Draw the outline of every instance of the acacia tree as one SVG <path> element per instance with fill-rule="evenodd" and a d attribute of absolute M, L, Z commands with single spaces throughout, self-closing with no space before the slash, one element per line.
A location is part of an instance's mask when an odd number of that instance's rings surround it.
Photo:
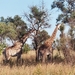
<path fill-rule="evenodd" d="M 28 31 L 28 29 L 26 24 L 19 15 L 15 15 L 13 18 L 12 17 L 8 17 L 5 20 L 4 17 L 1 17 L 0 22 L 1 24 L 5 24 L 5 25 L 3 25 L 4 27 L 8 27 L 3 29 L 5 29 L 5 32 L 6 32 L 5 35 L 6 36 L 6 33 L 7 33 L 8 36 L 12 40 L 20 40 L 21 37 L 23 37 L 23 35 Z M 14 32 L 14 31 L 16 31 Z M 16 34 L 14 35 L 14 34 Z M 9 31 L 8 30 L 9 30 Z M 15 36 L 16 35 L 16 36 Z"/>
<path fill-rule="evenodd" d="M 52 9 L 55 8 L 56 8 L 60 9 L 62 13 L 58 16 L 57 21 L 60 21 L 70 26 L 69 33 L 68 35 L 71 37 L 70 44 L 72 49 L 74 50 L 75 48 L 75 33 L 74 35 L 75 31 L 75 0 L 57 0 L 55 1 L 54 1 L 52 5 Z"/>
<path fill-rule="evenodd" d="M 69 50 L 70 51 L 69 49 L 73 49 L 74 50 L 74 46 L 75 46 L 75 37 L 74 38 L 75 34 L 74 33 L 75 33 L 75 26 L 74 25 L 75 25 L 75 0 L 57 0 L 53 2 L 53 4 L 52 4 L 52 9 L 54 9 L 54 8 L 58 8 L 62 13 L 58 16 L 58 18 L 57 18 L 57 22 L 62 22 L 65 23 L 65 25 L 68 25 L 71 28 L 68 30 L 69 31 L 69 34 L 67 34 L 68 36 L 67 39 L 69 39 L 68 41 L 67 40 L 65 40 L 67 42 L 67 44 L 65 44 L 64 46 L 62 46 L 63 48 L 62 49 L 65 50 L 65 51 L 62 52 L 66 52 L 64 54 L 66 58 L 68 56 L 68 58 L 67 59 L 70 58 L 69 56 L 70 56 Z M 65 36 L 63 37 L 63 29 L 60 38 L 61 40 L 60 41 L 62 41 L 62 43 L 61 44 L 64 44 L 64 42 L 62 40 L 66 38 Z M 60 29 L 61 32 L 61 29 Z M 67 46 L 68 43 L 68 46 Z M 62 39 L 62 38 L 64 38 Z M 70 39 L 69 38 L 70 38 Z"/>
<path fill-rule="evenodd" d="M 27 31 L 28 30 L 27 27 L 26 23 L 25 23 L 19 15 L 15 15 L 14 18 L 10 17 L 9 17 L 6 19 L 5 20 L 6 23 L 10 22 L 14 24 L 16 32 L 17 32 L 17 36 L 16 39 L 20 40 L 21 36 L 22 38 L 23 36 Z"/>
<path fill-rule="evenodd" d="M 2 43 L 4 39 L 8 37 L 12 40 L 13 38 L 13 41 L 16 37 L 17 33 L 15 29 L 14 30 L 14 26 L 13 23 L 9 23 L 7 24 L 3 22 L 4 23 L 0 23 L 0 40 Z"/>
<path fill-rule="evenodd" d="M 32 44 L 34 49 L 39 48 L 42 44 L 44 44 L 45 40 L 48 39 L 50 37 L 48 34 L 45 30 L 39 32 L 39 34 L 37 34 L 37 38 L 32 40 Z M 36 45 L 36 42 L 37 42 L 37 45 Z M 37 47 L 36 47 L 37 46 Z"/>
<path fill-rule="evenodd" d="M 52 6 L 52 10 L 53 8 L 57 8 L 60 9 L 62 13 L 58 16 L 57 21 L 61 21 L 65 23 L 69 23 L 70 21 L 68 20 L 72 19 L 72 21 L 75 17 L 75 0 L 56 0 L 56 2 L 55 0 L 51 6 Z"/>
<path fill-rule="evenodd" d="M 37 41 L 39 33 L 40 33 L 40 30 L 44 30 L 42 29 L 50 27 L 49 20 L 49 15 L 47 11 L 41 7 L 39 9 L 37 6 L 33 6 L 31 7 L 30 8 L 30 13 L 28 14 L 25 13 L 24 15 L 26 18 L 29 24 L 28 23 L 29 27 L 30 28 L 34 28 L 32 29 L 36 30 L 33 36 L 33 40 L 35 45 L 35 47 L 34 47 L 36 51 L 36 61 L 38 61 L 38 41 Z"/>

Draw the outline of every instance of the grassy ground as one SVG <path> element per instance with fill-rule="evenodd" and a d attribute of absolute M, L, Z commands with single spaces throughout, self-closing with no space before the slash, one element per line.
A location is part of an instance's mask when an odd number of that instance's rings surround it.
<path fill-rule="evenodd" d="M 2 56 L 0 56 L 0 75 L 75 75 L 75 68 L 74 64 L 73 66 L 68 64 L 58 63 L 50 63 L 42 64 L 40 63 L 36 64 L 35 59 L 35 53 L 36 52 L 32 51 L 27 54 L 23 54 L 22 57 L 24 61 L 23 60 L 23 65 L 22 66 L 20 65 L 21 66 L 16 66 L 15 62 L 16 60 L 16 58 L 12 58 L 12 63 L 13 61 L 12 65 L 14 66 L 10 67 L 10 65 L 2 65 Z"/>
<path fill-rule="evenodd" d="M 75 66 L 66 65 L 60 64 L 41 64 L 43 65 L 39 64 L 38 65 L 34 65 L 26 66 L 22 65 L 24 66 L 18 66 L 20 67 L 15 66 L 11 68 L 8 66 L 0 66 L 0 75 L 75 75 Z"/>

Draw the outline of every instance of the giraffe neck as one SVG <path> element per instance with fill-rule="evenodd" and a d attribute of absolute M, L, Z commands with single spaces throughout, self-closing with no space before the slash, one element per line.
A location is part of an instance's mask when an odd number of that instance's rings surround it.
<path fill-rule="evenodd" d="M 36 31 L 32 29 L 33 30 L 28 31 L 21 39 L 22 43 L 25 43 L 32 32 Z"/>
<path fill-rule="evenodd" d="M 58 26 L 57 25 L 53 33 L 52 32 L 52 37 L 51 35 L 50 40 L 54 41 L 54 40 L 56 36 L 56 34 L 58 30 Z"/>
<path fill-rule="evenodd" d="M 55 30 L 53 31 L 55 32 L 53 32 L 51 37 L 45 41 L 45 45 L 51 47 L 53 42 L 54 42 L 55 37 L 58 29 L 58 26 L 56 26 Z"/>

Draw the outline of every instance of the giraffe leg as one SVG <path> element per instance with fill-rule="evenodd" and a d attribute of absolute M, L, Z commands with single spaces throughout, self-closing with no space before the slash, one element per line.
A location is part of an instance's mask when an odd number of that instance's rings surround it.
<path fill-rule="evenodd" d="M 42 62 L 45 63 L 46 59 L 46 54 L 44 53 L 42 57 Z"/>
<path fill-rule="evenodd" d="M 19 64 L 20 65 L 24 64 L 23 63 L 23 59 L 21 59 L 21 54 L 19 55 L 17 55 L 17 63 L 16 61 L 18 67 Z"/>
<path fill-rule="evenodd" d="M 11 58 L 7 55 L 5 55 L 3 60 L 3 64 L 6 65 L 8 62 L 9 64 L 10 59 Z"/>
<path fill-rule="evenodd" d="M 17 62 L 16 60 L 17 66 L 18 66 L 20 58 L 21 58 L 21 55 L 17 55 Z"/>
<path fill-rule="evenodd" d="M 52 48 L 51 55 L 51 61 L 53 64 L 53 50 Z"/>
<path fill-rule="evenodd" d="M 39 61 L 43 62 L 42 61 L 42 56 L 43 58 L 41 51 L 40 53 L 39 51 L 38 56 Z"/>

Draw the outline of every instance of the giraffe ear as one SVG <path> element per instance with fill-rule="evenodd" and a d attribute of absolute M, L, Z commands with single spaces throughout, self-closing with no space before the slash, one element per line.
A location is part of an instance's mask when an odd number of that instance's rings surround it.
<path fill-rule="evenodd" d="M 57 26 L 60 27 L 62 25 L 60 24 Z"/>
<path fill-rule="evenodd" d="M 58 29 L 60 29 L 61 24 L 59 23 L 55 26 L 58 26 Z"/>
<path fill-rule="evenodd" d="M 58 23 L 56 26 L 58 26 L 60 24 Z"/>
<path fill-rule="evenodd" d="M 60 23 L 56 23 L 58 24 L 55 26 L 62 25 Z"/>

